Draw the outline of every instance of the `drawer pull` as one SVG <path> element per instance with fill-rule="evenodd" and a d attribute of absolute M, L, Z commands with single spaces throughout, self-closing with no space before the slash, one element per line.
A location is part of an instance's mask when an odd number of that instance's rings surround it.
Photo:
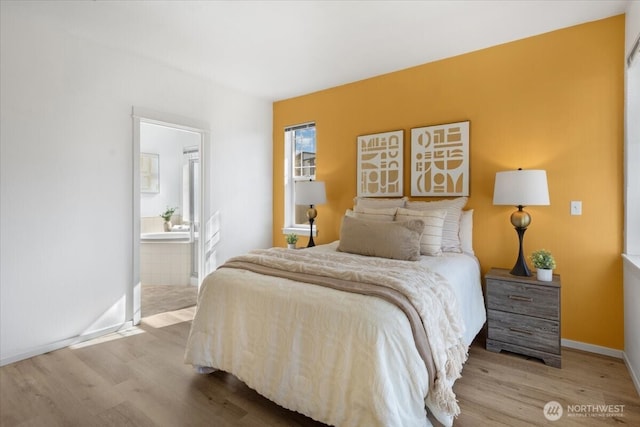
<path fill-rule="evenodd" d="M 533 335 L 533 333 L 529 331 L 523 329 L 511 327 L 509 327 L 509 330 L 513 332 L 525 334 L 529 335 Z"/>
<path fill-rule="evenodd" d="M 515 295 L 509 295 L 508 298 L 512 300 L 529 302 L 533 302 L 533 298 L 531 297 L 526 297 Z"/>

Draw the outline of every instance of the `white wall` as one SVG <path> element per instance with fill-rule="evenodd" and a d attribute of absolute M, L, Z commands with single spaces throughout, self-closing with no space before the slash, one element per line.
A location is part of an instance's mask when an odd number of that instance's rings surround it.
<path fill-rule="evenodd" d="M 625 208 L 626 212 L 625 221 L 625 247 L 624 252 L 627 254 L 640 256 L 640 223 L 637 219 L 640 215 L 640 171 L 640 127 L 638 119 L 640 112 L 640 100 L 638 95 L 640 91 L 640 54 L 636 54 L 632 68 L 626 70 L 625 76 L 626 80 L 625 107 L 626 114 L 625 127 Z M 625 20 L 625 62 L 630 54 L 634 45 L 640 34 L 640 2 L 636 1 L 628 4 Z"/>
<path fill-rule="evenodd" d="M 217 257 L 222 260 L 255 247 L 266 247 L 271 244 L 272 192 L 272 103 L 234 91 L 157 63 L 74 37 L 40 18 L 29 2 L 1 2 L 0 43 L 0 191 L 0 364 L 56 348 L 97 331 L 112 329 L 131 320 L 133 202 L 132 153 L 132 105 L 190 118 L 211 124 L 211 152 L 210 212 L 220 212 L 222 234 Z"/>
<path fill-rule="evenodd" d="M 638 308 L 640 304 L 640 230 L 638 219 L 640 214 L 640 129 L 637 118 L 640 113 L 640 104 L 638 98 L 638 94 L 640 87 L 640 57 L 636 57 L 632 68 L 626 72 L 626 112 L 625 147 L 625 232 L 626 236 L 625 245 L 624 276 L 624 302 L 625 342 L 624 357 L 637 390 L 640 395 L 640 312 Z M 625 59 L 629 54 L 635 42 L 640 35 L 640 1 L 629 2 L 626 14 Z"/>
<path fill-rule="evenodd" d="M 625 257 L 623 264 L 624 274 L 624 307 L 625 339 L 624 358 L 629 370 L 637 391 L 640 396 L 640 312 L 637 310 L 640 305 L 640 257 L 636 256 L 635 260 Z"/>
<path fill-rule="evenodd" d="M 636 1 L 630 1 L 627 7 L 625 19 L 626 32 L 625 43 L 625 52 L 628 56 L 633 45 L 637 39 L 640 32 L 640 2 Z"/>

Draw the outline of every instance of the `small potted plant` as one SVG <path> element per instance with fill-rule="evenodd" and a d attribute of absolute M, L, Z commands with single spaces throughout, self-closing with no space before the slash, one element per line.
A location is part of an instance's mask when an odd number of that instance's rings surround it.
<path fill-rule="evenodd" d="M 540 281 L 552 281 L 553 273 L 553 269 L 557 266 L 554 258 L 550 251 L 544 249 L 540 249 L 533 252 L 530 258 L 534 266 L 537 270 L 537 279 Z"/>
<path fill-rule="evenodd" d="M 177 209 L 177 207 L 171 207 L 167 206 L 166 210 L 161 214 L 160 213 L 160 217 L 162 217 L 164 221 L 164 231 L 166 232 L 171 231 L 172 228 L 171 219 L 174 213 Z"/>
<path fill-rule="evenodd" d="M 294 249 L 296 248 L 296 244 L 298 240 L 298 238 L 297 234 L 293 233 L 290 233 L 286 235 L 286 241 L 289 249 Z"/>

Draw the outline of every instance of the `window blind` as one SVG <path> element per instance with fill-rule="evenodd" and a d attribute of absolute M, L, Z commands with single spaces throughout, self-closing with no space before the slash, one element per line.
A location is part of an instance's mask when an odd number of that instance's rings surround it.
<path fill-rule="evenodd" d="M 313 127 L 315 127 L 315 123 L 313 122 L 308 122 L 310 123 L 306 123 L 288 127 L 285 128 L 285 132 L 287 132 L 305 129 Z"/>

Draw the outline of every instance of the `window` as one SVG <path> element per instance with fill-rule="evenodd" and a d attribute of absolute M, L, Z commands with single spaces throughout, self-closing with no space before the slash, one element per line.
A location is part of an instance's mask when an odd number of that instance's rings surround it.
<path fill-rule="evenodd" d="M 287 233 L 298 232 L 302 234 L 308 233 L 309 227 L 306 212 L 308 206 L 295 205 L 295 182 L 302 180 L 315 180 L 316 172 L 316 130 L 315 123 L 307 123 L 286 128 L 284 134 L 285 142 L 285 160 L 284 164 L 285 174 L 285 222 L 283 232 Z"/>

